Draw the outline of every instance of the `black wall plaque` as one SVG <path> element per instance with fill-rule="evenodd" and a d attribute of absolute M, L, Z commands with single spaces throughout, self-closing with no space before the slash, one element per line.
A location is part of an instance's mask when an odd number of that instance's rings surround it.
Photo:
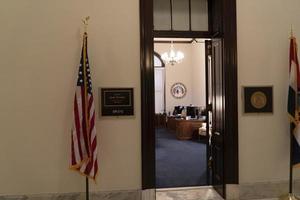
<path fill-rule="evenodd" d="M 273 111 L 273 88 L 272 86 L 268 86 L 266 87 L 263 86 L 259 87 L 244 87 L 244 112 L 247 113 L 272 113 Z"/>
<path fill-rule="evenodd" d="M 101 88 L 101 110 L 102 116 L 129 116 L 134 115 L 134 105 L 133 92 L 133 88 Z"/>

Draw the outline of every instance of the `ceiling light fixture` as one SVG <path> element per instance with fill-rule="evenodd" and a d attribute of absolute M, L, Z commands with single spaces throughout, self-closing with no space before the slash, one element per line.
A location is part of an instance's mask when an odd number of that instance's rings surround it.
<path fill-rule="evenodd" d="M 165 64 L 171 64 L 172 66 L 179 63 L 183 60 L 184 56 L 184 54 L 180 51 L 176 51 L 173 44 L 173 41 L 171 41 L 171 44 L 169 52 L 166 52 L 161 55 L 161 58 L 164 60 Z"/>

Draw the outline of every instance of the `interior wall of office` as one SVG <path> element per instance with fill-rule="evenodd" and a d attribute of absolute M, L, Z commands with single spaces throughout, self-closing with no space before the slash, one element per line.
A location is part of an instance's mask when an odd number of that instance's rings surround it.
<path fill-rule="evenodd" d="M 238 85 L 239 119 L 239 159 L 240 183 L 267 181 L 275 181 L 288 180 L 289 168 L 289 126 L 287 114 L 287 95 L 288 79 L 289 51 L 289 41 L 291 26 L 293 24 L 294 33 L 300 42 L 300 2 L 296 0 L 267 0 L 263 1 L 257 0 L 246 1 L 242 0 L 237 0 L 237 26 L 238 30 L 237 34 L 238 52 Z M 273 90 L 274 110 L 273 114 L 259 114 L 247 115 L 243 113 L 242 86 L 261 86 L 269 85 L 273 86 Z M 295 178 L 300 178 L 299 168 L 295 170 Z"/>
<path fill-rule="evenodd" d="M 98 118 L 99 113 L 97 112 L 97 126 L 99 146 L 99 157 L 100 171 L 97 185 L 91 184 L 91 190 L 141 189 L 141 151 L 140 110 L 139 5 L 139 0 L 117 1 L 103 1 L 59 0 L 47 1 L 29 0 L 25 1 L 11 0 L 2 0 L 0 8 L 0 21 L 2 29 L 0 40 L 1 71 L 0 76 L 1 99 L 0 110 L 1 137 L 0 142 L 0 194 L 22 194 L 84 191 L 84 178 L 68 169 L 72 102 L 79 61 L 81 41 L 80 36 L 81 19 L 87 15 L 91 16 L 89 28 L 89 52 L 97 111 L 99 107 L 97 87 L 135 87 L 135 118 Z M 238 45 L 239 151 L 240 179 L 241 183 L 280 180 L 287 180 L 289 159 L 288 123 L 286 113 L 286 102 L 288 78 L 288 52 L 290 27 L 293 23 L 295 36 L 300 40 L 300 2 L 296 0 L 255 0 L 249 1 L 237 0 Z M 243 115 L 242 86 L 248 85 L 274 85 L 274 113 L 267 115 Z"/>
<path fill-rule="evenodd" d="M 205 106 L 205 47 L 204 43 L 194 43 L 196 42 L 184 44 L 180 43 L 174 43 L 174 48 L 184 53 L 185 56 L 181 63 L 173 65 L 167 64 L 165 68 L 166 72 L 166 109 L 167 113 L 172 113 L 175 106 L 187 106 L 191 105 L 198 106 Z M 182 83 L 186 86 L 187 92 L 184 98 L 178 99 L 174 98 L 171 93 L 171 88 L 173 84 L 178 82 Z M 155 43 L 154 47 L 155 51 L 161 55 L 165 52 L 168 52 L 170 48 L 170 44 L 166 43 Z"/>

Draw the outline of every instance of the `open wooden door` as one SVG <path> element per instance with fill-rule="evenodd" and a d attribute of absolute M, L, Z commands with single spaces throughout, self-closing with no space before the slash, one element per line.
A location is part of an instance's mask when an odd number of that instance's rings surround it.
<path fill-rule="evenodd" d="M 221 196 L 225 197 L 224 167 L 224 141 L 225 119 L 225 87 L 224 80 L 223 57 L 223 52 L 222 39 L 212 39 L 211 44 L 211 66 L 210 73 L 207 78 L 211 83 L 210 105 L 209 106 L 210 110 L 209 112 L 211 116 L 207 116 L 212 121 L 208 122 L 211 124 L 210 133 L 210 148 L 211 156 L 210 154 L 211 166 L 211 172 L 212 184 L 215 189 Z"/>
<path fill-rule="evenodd" d="M 205 43 L 205 66 L 206 94 L 206 122 L 207 148 L 207 184 L 209 185 L 213 184 L 211 179 L 212 175 L 212 151 L 211 144 L 212 116 L 212 97 L 213 99 L 212 92 L 212 66 L 211 62 L 212 54 L 212 44 L 211 40 L 206 40 Z"/>

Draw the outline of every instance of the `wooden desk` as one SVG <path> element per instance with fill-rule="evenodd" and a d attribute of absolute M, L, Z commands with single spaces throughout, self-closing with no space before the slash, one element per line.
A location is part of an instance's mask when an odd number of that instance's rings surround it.
<path fill-rule="evenodd" d="M 195 130 L 198 133 L 199 128 L 202 127 L 202 123 L 206 122 L 204 120 L 196 119 L 187 120 L 173 117 L 174 116 L 168 116 L 167 119 L 167 128 L 171 130 L 175 130 L 177 139 L 182 140 L 187 140 L 192 139 L 193 133 Z"/>
<path fill-rule="evenodd" d="M 187 140 L 192 139 L 193 133 L 195 130 L 198 133 L 199 128 L 202 127 L 203 120 L 178 120 L 176 128 L 176 135 L 177 139 L 182 140 Z"/>

